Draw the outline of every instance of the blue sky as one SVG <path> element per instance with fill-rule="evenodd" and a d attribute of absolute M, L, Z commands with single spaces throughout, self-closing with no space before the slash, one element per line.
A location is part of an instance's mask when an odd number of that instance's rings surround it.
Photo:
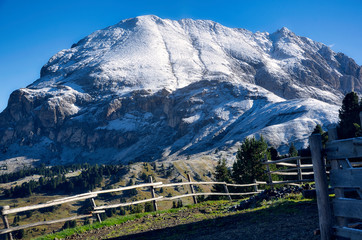
<path fill-rule="evenodd" d="M 229 27 L 236 27 L 245 28 L 252 31 L 264 31 L 273 32 L 284 26 L 292 30 L 298 35 L 305 36 L 330 46 L 334 51 L 342 52 L 355 59 L 358 64 L 362 66 L 362 0 L 356 0 L 262 0 L 216 1 L 210 0 L 204 1 L 190 0 L 174 1 L 140 0 L 127 1 L 119 0 L 90 0 L 84 1 L 70 0 L 49 0 L 45 1 L 39 0 L 30 1 L 0 0 L 0 111 L 6 107 L 8 98 L 11 92 L 16 89 L 27 86 L 38 78 L 41 68 L 51 56 L 63 49 L 67 48 L 85 36 L 99 29 L 115 24 L 123 19 L 149 14 L 153 14 L 162 18 L 179 19 L 183 18 L 206 19 L 215 21 Z"/>

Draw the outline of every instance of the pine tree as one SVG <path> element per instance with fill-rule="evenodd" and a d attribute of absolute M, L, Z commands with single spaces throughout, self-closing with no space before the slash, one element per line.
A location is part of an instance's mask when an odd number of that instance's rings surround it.
<path fill-rule="evenodd" d="M 298 152 L 295 146 L 294 147 L 294 143 L 291 143 L 289 150 L 288 154 L 289 152 L 289 157 L 294 157 L 298 156 Z"/>
<path fill-rule="evenodd" d="M 339 111 L 339 119 L 340 117 L 339 125 L 337 129 L 338 131 L 338 135 L 340 139 L 351 138 L 355 137 L 360 135 L 360 121 L 359 114 L 361 110 L 362 110 L 361 105 L 359 102 L 358 95 L 354 92 L 352 92 L 347 94 L 343 100 L 341 109 Z"/>
<path fill-rule="evenodd" d="M 224 159 L 218 161 L 218 164 L 215 169 L 215 175 L 214 173 L 215 181 L 218 182 L 222 182 L 231 183 L 232 181 L 231 174 L 226 165 L 226 160 Z M 215 184 L 217 185 L 213 185 L 213 187 L 212 191 L 215 192 L 224 192 L 224 186 L 219 184 Z"/>
<path fill-rule="evenodd" d="M 258 141 L 255 137 L 245 139 L 240 147 L 237 152 L 236 156 L 236 160 L 233 165 L 232 172 L 232 176 L 235 182 L 240 183 L 252 183 L 254 179 L 264 179 L 264 168 L 261 161 L 267 153 L 267 149 L 268 145 L 264 140 L 262 135 Z"/>

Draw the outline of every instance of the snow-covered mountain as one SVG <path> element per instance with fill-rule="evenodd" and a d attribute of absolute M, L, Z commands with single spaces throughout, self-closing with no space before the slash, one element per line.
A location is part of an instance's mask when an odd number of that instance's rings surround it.
<path fill-rule="evenodd" d="M 241 141 L 247 136 L 263 134 L 271 145 L 282 148 L 292 141 L 299 147 L 306 146 L 306 140 L 317 123 L 327 125 L 337 122 L 339 105 L 344 94 L 352 90 L 362 93 L 362 67 L 343 54 L 334 52 L 326 45 L 295 34 L 285 27 L 271 34 L 226 27 L 212 21 L 185 19 L 176 21 L 150 16 L 142 16 L 122 21 L 115 25 L 95 32 L 84 38 L 70 48 L 56 53 L 41 70 L 41 77 L 28 87 L 14 91 L 10 97 L 8 106 L 0 115 L 0 144 L 3 151 L 1 160 L 17 157 L 46 160 L 51 163 L 61 163 L 79 161 L 102 162 L 150 161 L 155 160 L 209 157 L 213 158 L 226 157 L 231 159 Z"/>

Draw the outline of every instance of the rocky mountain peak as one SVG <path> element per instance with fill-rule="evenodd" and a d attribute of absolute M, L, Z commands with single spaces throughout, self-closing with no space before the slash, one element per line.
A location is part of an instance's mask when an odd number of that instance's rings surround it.
<path fill-rule="evenodd" d="M 0 116 L 0 148 L 4 150 L 3 159 L 9 159 L 19 154 L 28 158 L 62 162 L 82 161 L 99 162 L 116 162 L 181 159 L 186 156 L 218 158 L 224 156 L 232 159 L 238 145 L 246 136 L 263 134 L 271 145 L 282 148 L 293 142 L 299 147 L 306 146 L 306 138 L 317 123 L 328 125 L 337 122 L 339 104 L 344 94 L 352 90 L 360 93 L 362 89 L 361 67 L 344 54 L 336 53 L 327 46 L 305 37 L 298 36 L 285 27 L 271 34 L 259 32 L 254 33 L 240 28 L 229 28 L 213 21 L 187 19 L 177 20 L 162 19 L 152 14 L 124 20 L 114 25 L 90 34 L 69 48 L 56 53 L 41 69 L 41 77 L 28 87 L 15 91 L 10 97 L 8 106 Z"/>

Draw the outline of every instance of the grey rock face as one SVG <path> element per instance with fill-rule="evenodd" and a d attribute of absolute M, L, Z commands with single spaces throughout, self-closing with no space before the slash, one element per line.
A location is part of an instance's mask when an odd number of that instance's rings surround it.
<path fill-rule="evenodd" d="M 306 146 L 306 139 L 317 123 L 327 125 L 337 122 L 339 104 L 344 94 L 353 90 L 361 93 L 362 69 L 350 58 L 341 53 L 336 53 L 323 44 L 296 35 L 285 27 L 272 34 L 264 33 L 252 33 L 243 29 L 230 29 L 214 22 L 186 19 L 178 21 L 165 20 L 154 16 L 144 16 L 126 20 L 87 36 L 69 49 L 60 51 L 41 69 L 41 78 L 26 88 L 20 89 L 11 94 L 7 108 L 0 115 L 0 147 L 3 152 L 0 159 L 7 159 L 19 155 L 55 163 L 63 163 L 77 161 L 106 162 L 149 161 L 163 159 L 181 159 L 191 155 L 197 157 L 208 155 L 215 158 L 224 157 L 232 159 L 237 146 L 246 136 L 263 134 L 272 146 L 278 147 L 293 142 L 299 147 Z"/>

